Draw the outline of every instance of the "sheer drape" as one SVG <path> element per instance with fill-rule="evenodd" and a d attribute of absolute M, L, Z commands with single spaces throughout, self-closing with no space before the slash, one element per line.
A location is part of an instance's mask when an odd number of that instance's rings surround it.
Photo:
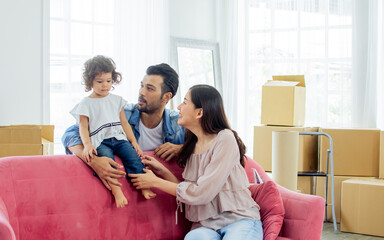
<path fill-rule="evenodd" d="M 104 55 L 110 57 L 115 61 L 118 71 L 122 73 L 123 79 L 122 83 L 118 85 L 112 93 L 120 95 L 130 102 L 136 103 L 141 80 L 145 74 L 145 70 L 150 65 L 169 61 L 169 31 L 168 0 L 117 0 L 113 1 L 107 0 L 78 0 L 74 1 L 60 0 L 51 0 L 50 19 L 50 109 L 51 124 L 55 124 L 55 154 L 64 153 L 60 139 L 66 128 L 75 123 L 74 119 L 69 113 L 70 109 L 84 97 L 88 95 L 81 84 L 83 64 L 88 59 L 95 55 Z"/>
<path fill-rule="evenodd" d="M 123 97 L 130 102 L 136 103 L 140 84 L 145 74 L 146 68 L 151 65 L 169 61 L 169 34 L 168 11 L 168 0 L 144 0 L 138 1 L 116 0 L 115 19 L 115 52 L 116 60 L 119 64 L 119 68 L 123 75 L 123 82 L 116 88 L 115 92 Z"/>
<path fill-rule="evenodd" d="M 238 48 L 238 20 L 240 20 L 238 16 L 238 0 L 217 0 L 218 31 L 217 31 L 219 42 L 221 60 L 223 95 L 223 100 L 227 116 L 231 126 L 241 134 L 241 130 L 238 124 L 238 112 L 242 110 L 238 110 L 238 101 L 242 101 L 239 92 L 241 89 L 240 85 L 244 82 L 238 78 L 238 61 L 241 60 L 237 57 L 239 53 Z"/>
<path fill-rule="evenodd" d="M 383 2 L 380 0 L 370 0 L 368 1 L 355 1 L 355 5 L 354 44 L 354 87 L 355 98 L 354 105 L 353 125 L 356 127 L 371 128 L 383 128 L 383 94 L 384 90 L 383 85 L 383 31 Z"/>

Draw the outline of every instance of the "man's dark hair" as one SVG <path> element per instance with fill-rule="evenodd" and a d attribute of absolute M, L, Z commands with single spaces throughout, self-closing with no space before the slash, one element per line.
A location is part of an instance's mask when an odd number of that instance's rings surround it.
<path fill-rule="evenodd" d="M 166 63 L 162 63 L 160 64 L 151 66 L 147 68 L 146 74 L 149 75 L 159 75 L 163 77 L 162 92 L 162 97 L 166 92 L 171 92 L 173 97 L 175 96 L 178 88 L 179 82 L 179 77 L 175 70 L 167 64 Z"/>

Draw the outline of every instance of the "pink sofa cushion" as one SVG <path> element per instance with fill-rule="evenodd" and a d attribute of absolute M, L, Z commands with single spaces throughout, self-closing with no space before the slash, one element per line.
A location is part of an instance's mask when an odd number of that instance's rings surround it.
<path fill-rule="evenodd" d="M 272 181 L 267 181 L 260 184 L 255 184 L 249 187 L 253 198 L 260 207 L 260 213 L 263 226 L 264 240 L 275 240 L 280 232 L 283 223 L 285 211 L 282 200 L 276 184 Z"/>

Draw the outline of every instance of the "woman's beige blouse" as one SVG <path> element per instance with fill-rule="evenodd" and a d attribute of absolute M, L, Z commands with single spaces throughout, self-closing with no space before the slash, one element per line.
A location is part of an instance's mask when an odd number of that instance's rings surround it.
<path fill-rule="evenodd" d="M 186 218 L 194 223 L 192 229 L 202 226 L 208 227 L 217 230 L 241 219 L 246 218 L 260 220 L 259 207 L 256 202 L 252 199 L 250 191 L 248 189 L 249 183 L 244 169 L 239 162 L 240 154 L 236 140 L 232 131 L 228 129 L 219 132 L 213 144 L 208 150 L 201 154 L 192 154 L 190 158 L 187 162 L 183 174 L 184 181 L 178 184 L 176 192 L 176 199 L 185 204 L 185 212 Z"/>

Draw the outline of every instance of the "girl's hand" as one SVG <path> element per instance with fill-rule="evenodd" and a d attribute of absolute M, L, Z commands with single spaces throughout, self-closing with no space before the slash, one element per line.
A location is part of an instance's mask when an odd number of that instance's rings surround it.
<path fill-rule="evenodd" d="M 167 168 L 165 166 L 153 157 L 151 157 L 146 155 L 142 158 L 142 162 L 146 167 L 147 169 L 151 170 L 157 175 L 162 176 L 162 172 Z"/>
<path fill-rule="evenodd" d="M 135 143 L 132 143 L 132 145 L 136 151 L 138 156 L 141 158 L 144 156 L 143 153 L 143 152 L 139 146 L 137 142 L 133 142 Z"/>
<path fill-rule="evenodd" d="M 144 169 L 142 170 L 146 173 L 138 174 L 128 174 L 128 176 L 132 178 L 131 181 L 136 189 L 147 189 L 155 187 L 155 183 L 161 178 L 158 178 L 151 170 L 147 169 Z"/>
<path fill-rule="evenodd" d="M 83 152 L 82 156 L 83 158 L 86 162 L 90 162 L 91 160 L 94 156 L 94 154 L 97 155 L 97 151 L 93 145 L 91 144 L 86 144 L 85 143 Z"/>

